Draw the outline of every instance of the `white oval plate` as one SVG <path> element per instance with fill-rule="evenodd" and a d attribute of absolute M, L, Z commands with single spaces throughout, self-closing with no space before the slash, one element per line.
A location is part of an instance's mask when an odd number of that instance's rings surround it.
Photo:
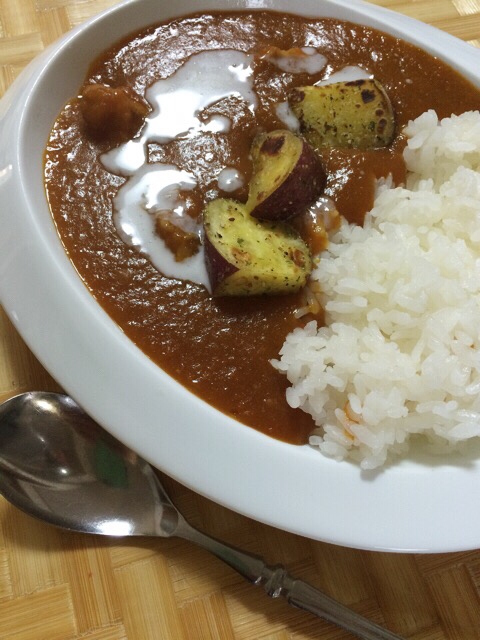
<path fill-rule="evenodd" d="M 180 0 L 172 4 L 155 0 L 129 0 L 83 24 L 41 55 L 21 75 L 0 102 L 0 274 L 0 298 L 7 312 L 31 349 L 56 379 L 105 428 L 167 474 L 213 500 L 259 521 L 318 540 L 365 549 L 428 552 L 461 550 L 480 547 L 480 512 L 476 495 L 480 482 L 480 450 L 473 451 L 470 459 L 406 459 L 375 475 L 363 475 L 355 465 L 330 461 L 307 446 L 296 447 L 276 441 L 230 419 L 189 393 L 160 369 L 132 344 L 88 293 L 65 254 L 50 217 L 43 186 L 43 151 L 52 123 L 66 100 L 77 92 L 92 58 L 127 33 L 164 19 L 200 10 L 258 8 L 291 11 L 291 0 Z M 294 8 L 297 13 L 346 19 L 380 28 L 419 45 L 442 58 L 480 85 L 480 53 L 470 46 L 428 26 L 380 8 L 351 0 L 305 0 Z"/>

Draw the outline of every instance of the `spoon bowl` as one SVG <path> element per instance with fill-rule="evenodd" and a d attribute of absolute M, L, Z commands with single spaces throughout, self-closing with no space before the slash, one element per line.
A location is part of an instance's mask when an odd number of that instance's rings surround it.
<path fill-rule="evenodd" d="M 68 396 L 44 392 L 22 394 L 11 399 L 0 405 L 0 492 L 14 505 L 36 517 L 60 527 L 92 534 L 116 535 L 161 536 L 170 535 L 175 528 L 178 518 L 159 482 L 152 467 L 102 429 Z"/>
<path fill-rule="evenodd" d="M 10 502 L 30 515 L 62 528 L 85 533 L 115 536 L 152 536 L 169 537 L 175 535 L 195 543 L 214 554 L 252 583 L 262 585 L 267 594 L 273 597 L 284 596 L 289 603 L 334 623 L 367 640 L 399 640 L 398 636 L 375 624 L 302 581 L 291 577 L 283 566 L 268 566 L 261 558 L 232 547 L 191 527 L 175 507 L 162 485 L 156 472 L 149 464 L 102 429 L 69 396 L 44 392 L 31 392 L 11 398 L 0 406 L 0 493 Z"/>

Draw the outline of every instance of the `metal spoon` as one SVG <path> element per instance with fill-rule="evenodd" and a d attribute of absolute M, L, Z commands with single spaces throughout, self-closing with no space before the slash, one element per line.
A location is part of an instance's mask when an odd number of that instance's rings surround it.
<path fill-rule="evenodd" d="M 97 424 L 68 396 L 43 392 L 31 392 L 14 397 L 0 405 L 0 493 L 10 502 L 29 514 L 59 527 L 80 532 L 116 536 L 177 536 L 195 543 L 212 553 L 254 584 L 263 586 L 270 597 L 284 596 L 289 603 L 325 619 L 366 640 L 400 640 L 398 636 L 386 630 L 329 597 L 301 580 L 292 578 L 282 565 L 268 566 L 261 558 L 229 546 L 191 527 L 172 503 L 153 468 L 146 462 L 107 433 Z"/>

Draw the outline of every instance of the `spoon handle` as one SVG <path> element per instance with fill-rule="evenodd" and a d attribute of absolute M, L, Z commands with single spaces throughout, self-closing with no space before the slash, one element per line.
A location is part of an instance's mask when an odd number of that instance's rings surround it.
<path fill-rule="evenodd" d="M 195 529 L 183 521 L 175 533 L 178 536 L 193 542 L 209 551 L 255 585 L 261 585 L 270 597 L 275 598 L 284 596 L 289 604 L 309 612 L 341 627 L 364 640 L 402 640 L 400 636 L 390 632 L 333 599 L 300 579 L 293 578 L 282 565 L 270 566 L 266 564 L 262 558 L 230 546 Z"/>

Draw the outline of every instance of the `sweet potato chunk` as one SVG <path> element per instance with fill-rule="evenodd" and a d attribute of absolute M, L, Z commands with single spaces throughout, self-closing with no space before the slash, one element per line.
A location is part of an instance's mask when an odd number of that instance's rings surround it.
<path fill-rule="evenodd" d="M 300 130 L 310 144 L 315 148 L 327 147 L 368 149 L 388 146 L 394 137 L 395 121 L 392 105 L 382 85 L 376 80 L 363 79 L 354 81 L 334 83 L 321 86 L 306 86 L 293 89 L 289 97 L 290 106 L 300 122 Z"/>
<path fill-rule="evenodd" d="M 80 107 L 88 135 L 95 140 L 116 143 L 125 142 L 133 137 L 139 130 L 148 112 L 148 107 L 130 90 L 126 87 L 113 88 L 102 84 L 91 84 L 84 87 L 80 100 Z"/>
<path fill-rule="evenodd" d="M 286 220 L 302 213 L 322 194 L 327 179 L 320 160 L 305 140 L 286 130 L 278 130 L 257 136 L 252 145 L 253 175 L 250 184 L 247 206 L 254 217 L 269 220 Z"/>
<path fill-rule="evenodd" d="M 231 199 L 217 199 L 210 202 L 204 211 L 205 247 L 205 257 L 213 294 L 217 296 L 245 296 L 264 294 L 270 295 L 291 293 L 303 287 L 312 269 L 312 261 L 308 248 L 298 234 L 288 224 L 277 222 L 261 222 L 250 216 L 246 206 Z"/>

